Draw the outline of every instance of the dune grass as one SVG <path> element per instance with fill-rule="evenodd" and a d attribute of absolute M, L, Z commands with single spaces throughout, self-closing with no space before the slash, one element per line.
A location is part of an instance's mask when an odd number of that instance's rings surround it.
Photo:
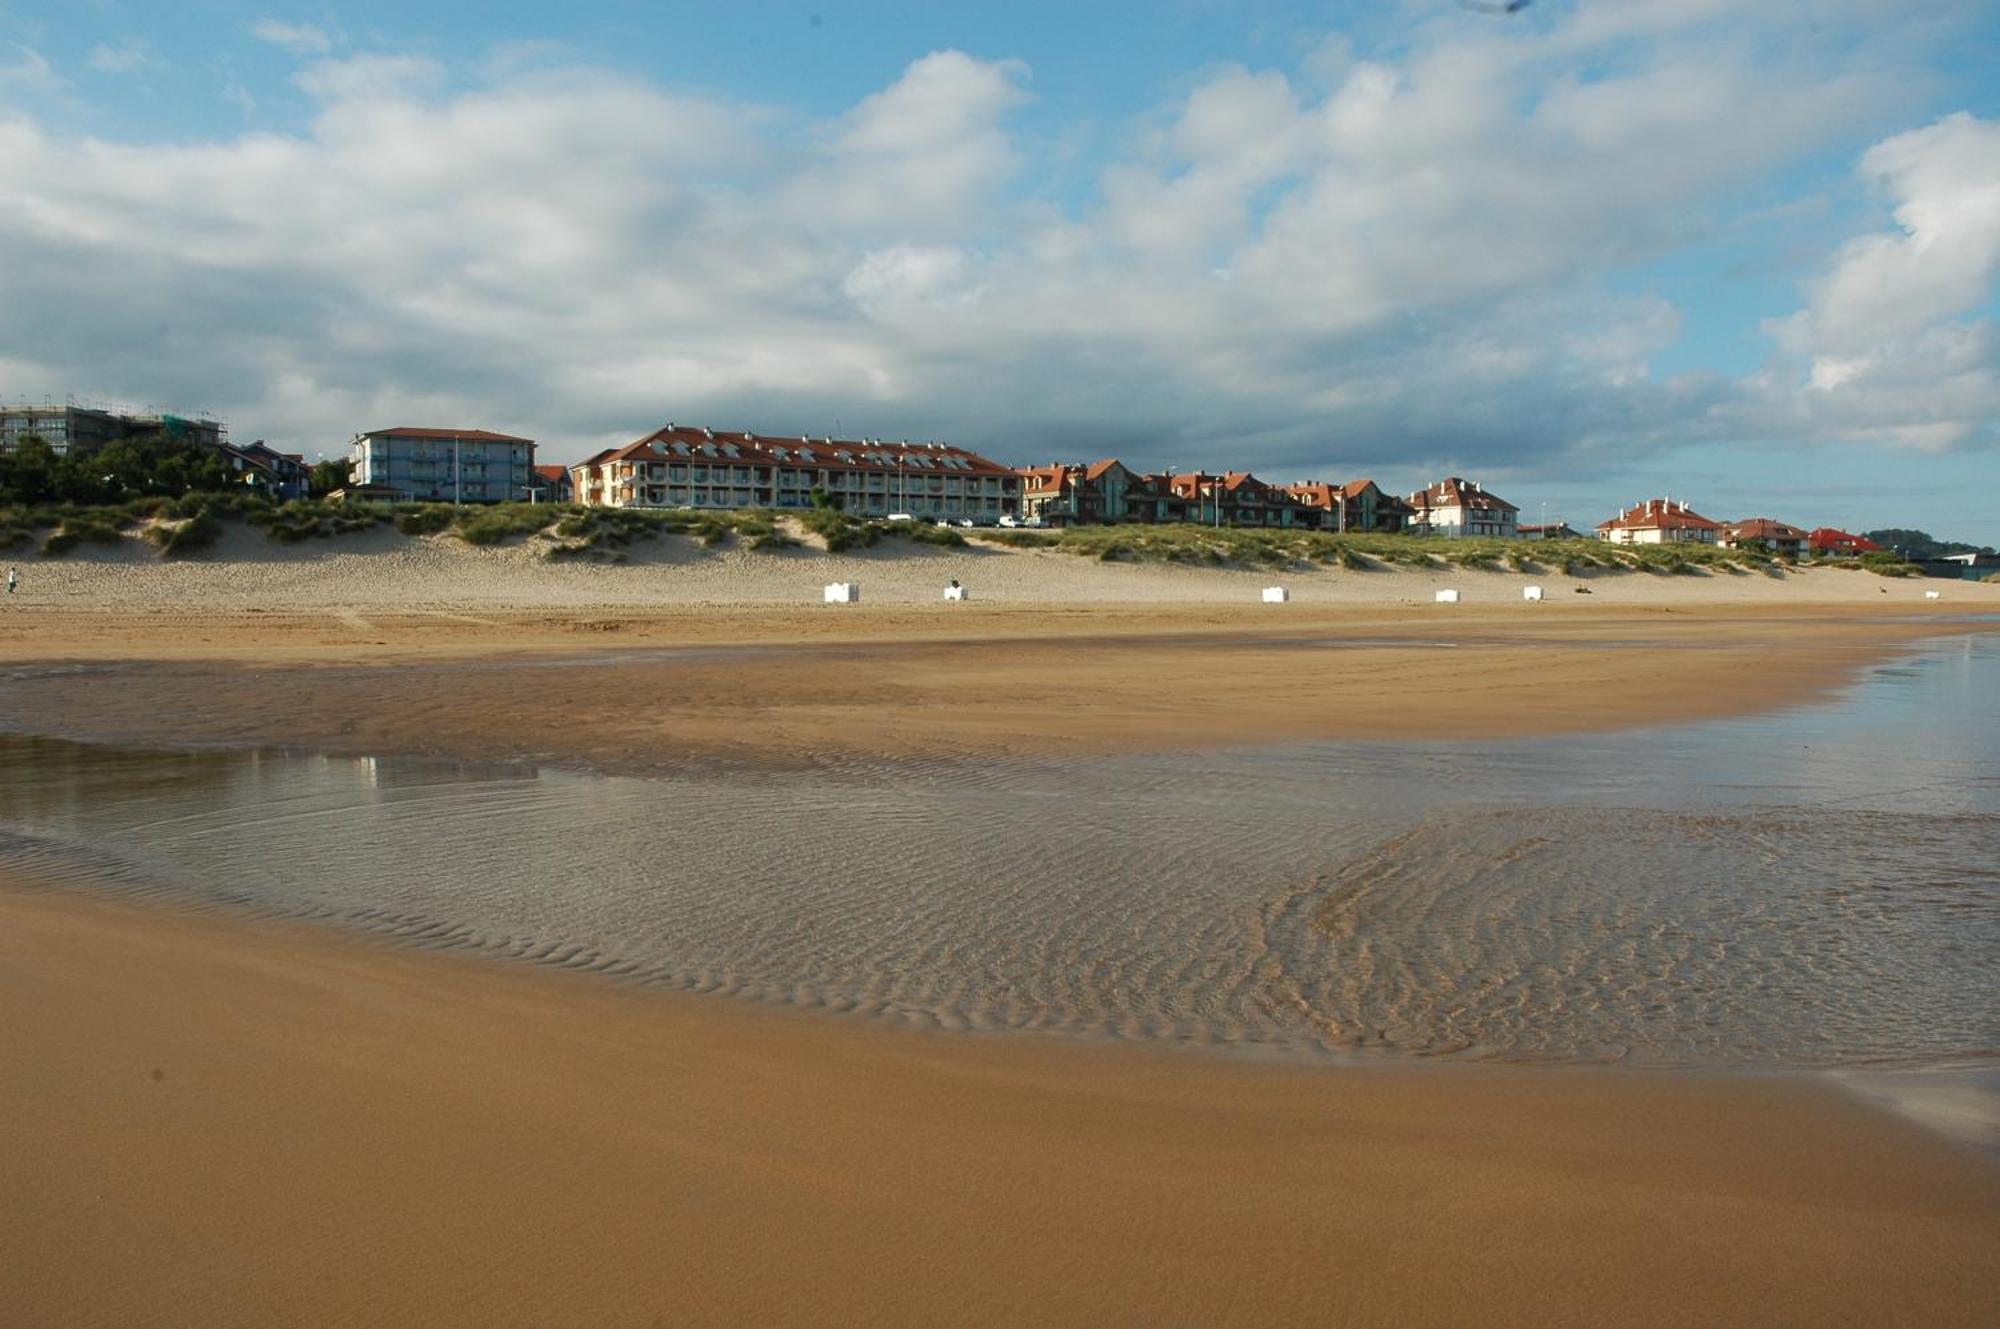
<path fill-rule="evenodd" d="M 1156 562 L 1249 568 L 1321 566 L 1361 572 L 1386 566 L 1435 571 L 1453 568 L 1534 575 L 1553 569 L 1569 576 L 1588 576 L 1600 570 L 1691 576 L 1715 573 L 1772 572 L 1776 566 L 1767 555 L 1706 545 L 1620 546 L 1595 540 L 1529 541 L 1479 537 L 1458 538 L 1381 533 L 1214 527 L 1186 524 L 1075 527 L 1055 530 L 981 530 L 976 539 L 1015 548 L 1052 550 L 1105 561 Z M 1901 574 L 1869 565 L 1889 576 Z"/>

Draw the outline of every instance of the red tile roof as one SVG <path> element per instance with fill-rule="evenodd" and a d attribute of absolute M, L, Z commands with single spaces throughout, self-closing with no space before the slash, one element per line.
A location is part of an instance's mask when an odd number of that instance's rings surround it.
<path fill-rule="evenodd" d="M 1800 528 L 1772 519 L 1759 517 L 1747 519 L 1725 526 L 1725 533 L 1732 540 L 1762 539 L 1766 541 L 1789 542 L 1801 542 L 1807 538 L 1807 532 Z"/>
<path fill-rule="evenodd" d="M 773 436 L 671 424 L 626 446 L 601 453 L 578 465 L 588 468 L 610 462 L 673 462 L 804 466 L 816 469 L 1014 477 L 1015 471 L 962 448 L 942 444 Z"/>
<path fill-rule="evenodd" d="M 1347 496 L 1345 487 L 1324 483 L 1302 483 L 1288 486 L 1285 491 L 1296 501 L 1308 506 L 1334 511 Z"/>
<path fill-rule="evenodd" d="M 1666 530 L 1683 530 L 1702 529 L 1719 531 L 1723 529 L 1721 524 L 1692 511 L 1686 503 L 1660 498 L 1648 500 L 1642 504 L 1622 512 L 1617 517 L 1598 524 L 1598 531 L 1655 529 Z"/>
<path fill-rule="evenodd" d="M 1851 534 L 1835 528 L 1815 528 L 1807 538 L 1808 547 L 1813 551 L 1826 552 L 1862 553 L 1881 550 L 1882 546 L 1866 537 Z"/>

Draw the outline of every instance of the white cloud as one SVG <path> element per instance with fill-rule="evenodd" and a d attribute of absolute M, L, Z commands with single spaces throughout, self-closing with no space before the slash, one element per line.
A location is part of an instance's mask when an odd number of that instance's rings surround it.
<path fill-rule="evenodd" d="M 36 50 L 17 43 L 10 52 L 0 51 L 0 104 L 12 101 L 32 106 L 36 101 L 62 95 L 67 83 L 47 59 Z"/>
<path fill-rule="evenodd" d="M 114 46 L 100 43 L 92 48 L 86 59 L 87 66 L 96 72 L 114 75 L 134 73 L 155 63 L 154 57 L 143 42 L 129 40 Z"/>
<path fill-rule="evenodd" d="M 1810 285 L 1808 307 L 1771 326 L 1785 350 L 1806 365 L 1806 393 L 1796 409 L 1837 433 L 1888 439 L 1927 449 L 1954 445 L 1992 434 L 2000 414 L 2000 365 L 1991 318 L 1954 322 L 1991 304 L 2000 267 L 2000 124 L 1960 113 L 1876 144 L 1862 157 L 1859 173 L 1891 199 L 1896 230 L 1859 236 L 1844 245 L 1827 271 Z"/>
<path fill-rule="evenodd" d="M 1706 40 L 1701 23 L 1755 24 L 1754 10 L 1597 5 L 1531 26 L 1457 25 L 1390 60 L 1322 45 L 1304 75 L 1227 66 L 1209 70 L 1105 168 L 1093 196 L 1062 208 L 1034 195 L 1042 145 L 1014 127 L 1030 84 L 1019 63 L 941 50 L 818 125 L 763 104 L 673 93 L 542 50 L 497 52 L 466 69 L 384 52 L 309 60 L 295 77 L 315 107 L 309 130 L 172 146 L 62 137 L 33 117 L 0 118 L 0 171 L 26 184 L 0 214 L 0 302 L 48 311 L 28 333 L 0 331 L 0 355 L 29 367 L 18 386 L 225 405 L 255 433 L 316 447 L 401 416 L 484 423 L 540 436 L 558 458 L 673 416 L 773 430 L 955 437 L 1012 458 L 1132 450 L 1144 461 L 1236 460 L 1292 476 L 1334 461 L 1507 464 L 1720 436 L 1800 438 L 1840 432 L 1909 447 L 1963 442 L 1993 417 L 1994 333 L 1973 315 L 1993 283 L 1987 124 L 1953 120 L 1883 141 L 1862 162 L 1887 193 L 1899 230 L 1842 249 L 1781 335 L 1788 361 L 1745 383 L 1707 374 L 1658 383 L 1650 366 L 1682 328 L 1672 291 L 1615 296 L 1610 278 L 1699 237 L 1732 194 L 1806 154 L 1849 143 L 1891 94 L 1867 74 L 1771 54 L 1751 39 Z M 309 56 L 332 50 L 274 24 L 260 35 Z M 1623 45 L 1640 29 L 1681 34 L 1634 59 Z"/>
<path fill-rule="evenodd" d="M 866 98 L 843 118 L 815 164 L 798 182 L 794 204 L 803 215 L 876 233 L 937 234 L 968 226 L 1017 166 L 1015 152 L 1000 123 L 1005 114 L 1024 100 L 1025 67 L 1014 61 L 982 61 L 955 50 L 944 50 L 914 60 L 895 84 Z"/>
<path fill-rule="evenodd" d="M 264 16 L 251 24 L 249 31 L 255 38 L 300 56 L 323 55 L 329 53 L 335 44 L 331 35 L 322 28 L 309 24 L 295 24 Z"/>

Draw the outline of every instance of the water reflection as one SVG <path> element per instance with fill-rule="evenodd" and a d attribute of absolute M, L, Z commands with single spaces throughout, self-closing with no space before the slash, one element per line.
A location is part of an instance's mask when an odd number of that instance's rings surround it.
<path fill-rule="evenodd" d="M 1310 744 L 1246 751 L 779 775 L 642 779 L 312 755 L 130 752 L 43 740 L 0 738 L 0 855 L 22 862 L 572 967 L 949 1027 L 1059 1031 L 1314 1050 L 1360 1047 L 1502 1057 L 1805 1065 L 1922 1065 L 1992 1056 L 1999 1047 L 2000 841 L 1999 641 L 1966 636 L 1874 673 L 1839 702 L 1760 718 L 1582 738 L 1500 743 Z"/>

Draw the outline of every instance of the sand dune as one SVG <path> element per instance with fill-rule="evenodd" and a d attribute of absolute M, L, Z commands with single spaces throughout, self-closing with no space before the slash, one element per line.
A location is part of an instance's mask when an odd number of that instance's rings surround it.
<path fill-rule="evenodd" d="M 809 548 L 772 551 L 706 550 L 687 538 L 671 536 L 631 546 L 626 564 L 551 563 L 533 542 L 477 548 L 448 535 L 408 538 L 387 530 L 292 545 L 275 544 L 253 530 L 236 526 L 211 553 L 166 562 L 134 538 L 115 550 L 85 545 L 62 559 L 16 558 L 24 574 L 21 605 L 302 609 L 355 606 L 389 609 L 482 606 L 562 608 L 816 604 L 824 583 L 848 579 L 863 583 L 863 606 L 933 603 L 953 577 L 972 589 L 971 612 L 983 605 L 1256 603 L 1261 587 L 1282 582 L 1302 604 L 1431 605 L 1436 588 L 1460 587 L 1470 603 L 1517 603 L 1523 584 L 1542 584 L 1552 600 L 1574 600 L 1579 586 L 1615 604 L 1644 605 L 1850 602 L 1925 604 L 1922 590 L 1945 588 L 1954 602 L 2000 605 L 2000 585 L 1884 579 L 1861 571 L 1825 569 L 1670 576 L 1598 569 L 1583 577 L 1459 569 L 1425 571 L 1379 566 L 1371 570 L 1198 568 L 1165 564 L 1106 564 L 1072 554 L 979 545 L 960 551 L 894 544 L 834 556 Z"/>

